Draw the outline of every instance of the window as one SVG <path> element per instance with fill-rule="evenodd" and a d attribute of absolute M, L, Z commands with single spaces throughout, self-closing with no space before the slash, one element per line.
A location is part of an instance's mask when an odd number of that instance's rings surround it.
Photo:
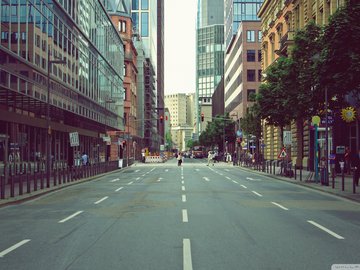
<path fill-rule="evenodd" d="M 148 37 L 149 35 L 149 16 L 148 12 L 145 12 L 141 13 L 141 36 L 144 37 Z"/>
<path fill-rule="evenodd" d="M 261 82 L 262 78 L 262 70 L 260 70 L 262 69 L 258 70 L 258 81 Z"/>
<path fill-rule="evenodd" d="M 247 30 L 247 42 L 255 42 L 255 31 L 253 30 Z"/>
<path fill-rule="evenodd" d="M 258 31 L 258 42 L 260 42 L 261 44 L 262 40 L 262 31 Z"/>
<path fill-rule="evenodd" d="M 261 62 L 262 58 L 262 54 L 261 50 L 258 50 L 258 62 Z"/>
<path fill-rule="evenodd" d="M 132 12 L 132 16 L 133 26 L 136 27 L 134 28 L 138 30 L 139 28 L 139 16 L 138 12 Z"/>
<path fill-rule="evenodd" d="M 254 101 L 254 95 L 256 94 L 256 90 L 254 89 L 248 89 L 247 92 L 247 101 Z"/>
<path fill-rule="evenodd" d="M 118 31 L 121 32 L 125 33 L 126 31 L 126 21 L 119 20 L 118 25 Z"/>
<path fill-rule="evenodd" d="M 247 70 L 247 81 L 252 82 L 254 82 L 256 80 L 255 75 L 255 70 Z"/>
<path fill-rule="evenodd" d="M 133 0 L 132 3 L 132 9 L 134 10 L 138 10 L 139 8 L 139 0 Z"/>
<path fill-rule="evenodd" d="M 256 51 L 254 50 L 247 50 L 247 61 L 250 62 L 255 62 L 256 60 Z"/>
<path fill-rule="evenodd" d="M 141 5 L 141 9 L 144 10 L 148 10 L 149 8 L 149 0 L 142 0 Z"/>

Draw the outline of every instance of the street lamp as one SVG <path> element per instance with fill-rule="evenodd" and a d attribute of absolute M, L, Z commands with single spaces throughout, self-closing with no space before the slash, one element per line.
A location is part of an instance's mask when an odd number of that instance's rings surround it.
<path fill-rule="evenodd" d="M 62 59 L 64 60 L 59 59 L 55 60 L 50 60 L 50 55 L 51 50 L 49 46 L 48 48 L 48 58 L 47 79 L 47 97 L 46 118 L 46 126 L 47 130 L 46 137 L 46 170 L 47 188 L 51 187 L 50 186 L 51 166 L 51 156 L 50 152 L 51 146 L 51 135 L 50 114 L 50 73 L 52 64 L 60 64 L 64 65 L 67 64 L 66 58 Z M 55 182 L 54 180 L 54 184 L 56 184 Z"/>

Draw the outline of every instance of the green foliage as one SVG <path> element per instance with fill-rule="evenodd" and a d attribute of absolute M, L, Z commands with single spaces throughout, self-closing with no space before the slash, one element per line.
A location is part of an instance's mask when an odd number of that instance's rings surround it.
<path fill-rule="evenodd" d="M 223 138 L 225 141 L 234 142 L 235 140 L 235 125 L 234 121 L 230 118 L 228 114 L 223 115 L 219 115 L 214 118 L 212 122 L 209 122 L 205 130 L 200 134 L 199 139 L 200 144 L 205 146 L 210 147 L 217 145 L 223 147 Z"/>
<path fill-rule="evenodd" d="M 261 136 L 261 124 L 260 109 L 258 103 L 255 103 L 241 120 L 241 128 L 245 135 L 254 135 L 258 138 L 262 137 Z"/>
<path fill-rule="evenodd" d="M 194 145 L 194 141 L 190 139 L 190 140 L 187 141 L 186 146 L 188 148 L 192 148 Z"/>
<path fill-rule="evenodd" d="M 173 146 L 171 133 L 169 130 L 165 135 L 165 139 L 169 149 L 172 149 Z"/>
<path fill-rule="evenodd" d="M 322 87 L 327 87 L 329 95 L 329 97 L 337 96 L 338 102 L 343 103 L 346 95 L 351 94 L 355 97 L 358 97 L 360 90 L 360 32 L 360 5 L 354 1 L 348 1 L 346 6 L 334 13 L 325 29 L 323 40 L 322 64 L 321 67 L 320 80 Z"/>

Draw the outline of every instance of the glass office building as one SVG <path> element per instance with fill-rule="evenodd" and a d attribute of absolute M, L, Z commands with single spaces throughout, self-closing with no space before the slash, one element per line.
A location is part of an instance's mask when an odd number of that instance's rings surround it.
<path fill-rule="evenodd" d="M 75 155 L 80 151 L 86 151 L 93 160 L 101 161 L 106 160 L 102 137 L 109 130 L 119 130 L 123 128 L 122 110 L 123 102 L 123 68 L 124 58 L 123 43 L 106 12 L 100 0 L 75 1 L 61 0 L 56 1 L 46 0 L 27 0 L 17 1 L 0 0 L 1 11 L 0 18 L 1 22 L 0 31 L 1 35 L 0 48 L 0 134 L 8 134 L 11 145 L 16 145 L 9 151 L 17 151 L 22 161 L 35 159 L 35 154 L 43 156 L 45 150 L 43 142 L 47 132 L 52 135 L 52 147 L 51 152 L 54 159 L 72 163 Z M 69 147 L 69 132 L 78 132 L 80 136 L 80 145 L 76 151 Z M 48 102 L 51 108 L 49 113 L 51 130 L 46 123 Z M 6 159 L 0 149 L 0 161 Z"/>
<path fill-rule="evenodd" d="M 238 30 L 239 24 L 243 21 L 259 21 L 261 20 L 257 17 L 257 13 L 261 6 L 264 0 L 224 0 L 225 26 L 225 46 L 227 50 L 233 38 L 236 34 Z"/>

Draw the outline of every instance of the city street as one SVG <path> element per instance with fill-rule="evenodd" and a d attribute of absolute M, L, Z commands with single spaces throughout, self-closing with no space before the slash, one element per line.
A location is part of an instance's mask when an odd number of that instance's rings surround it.
<path fill-rule="evenodd" d="M 290 269 L 331 269 L 331 264 L 359 264 L 360 207 L 357 203 L 250 172 L 223 163 L 208 167 L 205 160 L 186 159 L 182 166 L 178 167 L 175 159 L 161 164 L 137 164 L 120 172 L 110 173 L 93 181 L 67 187 L 21 204 L 0 208 L 1 222 L 0 269 L 55 269 L 117 269 L 142 270 L 146 269 L 183 270 Z"/>

